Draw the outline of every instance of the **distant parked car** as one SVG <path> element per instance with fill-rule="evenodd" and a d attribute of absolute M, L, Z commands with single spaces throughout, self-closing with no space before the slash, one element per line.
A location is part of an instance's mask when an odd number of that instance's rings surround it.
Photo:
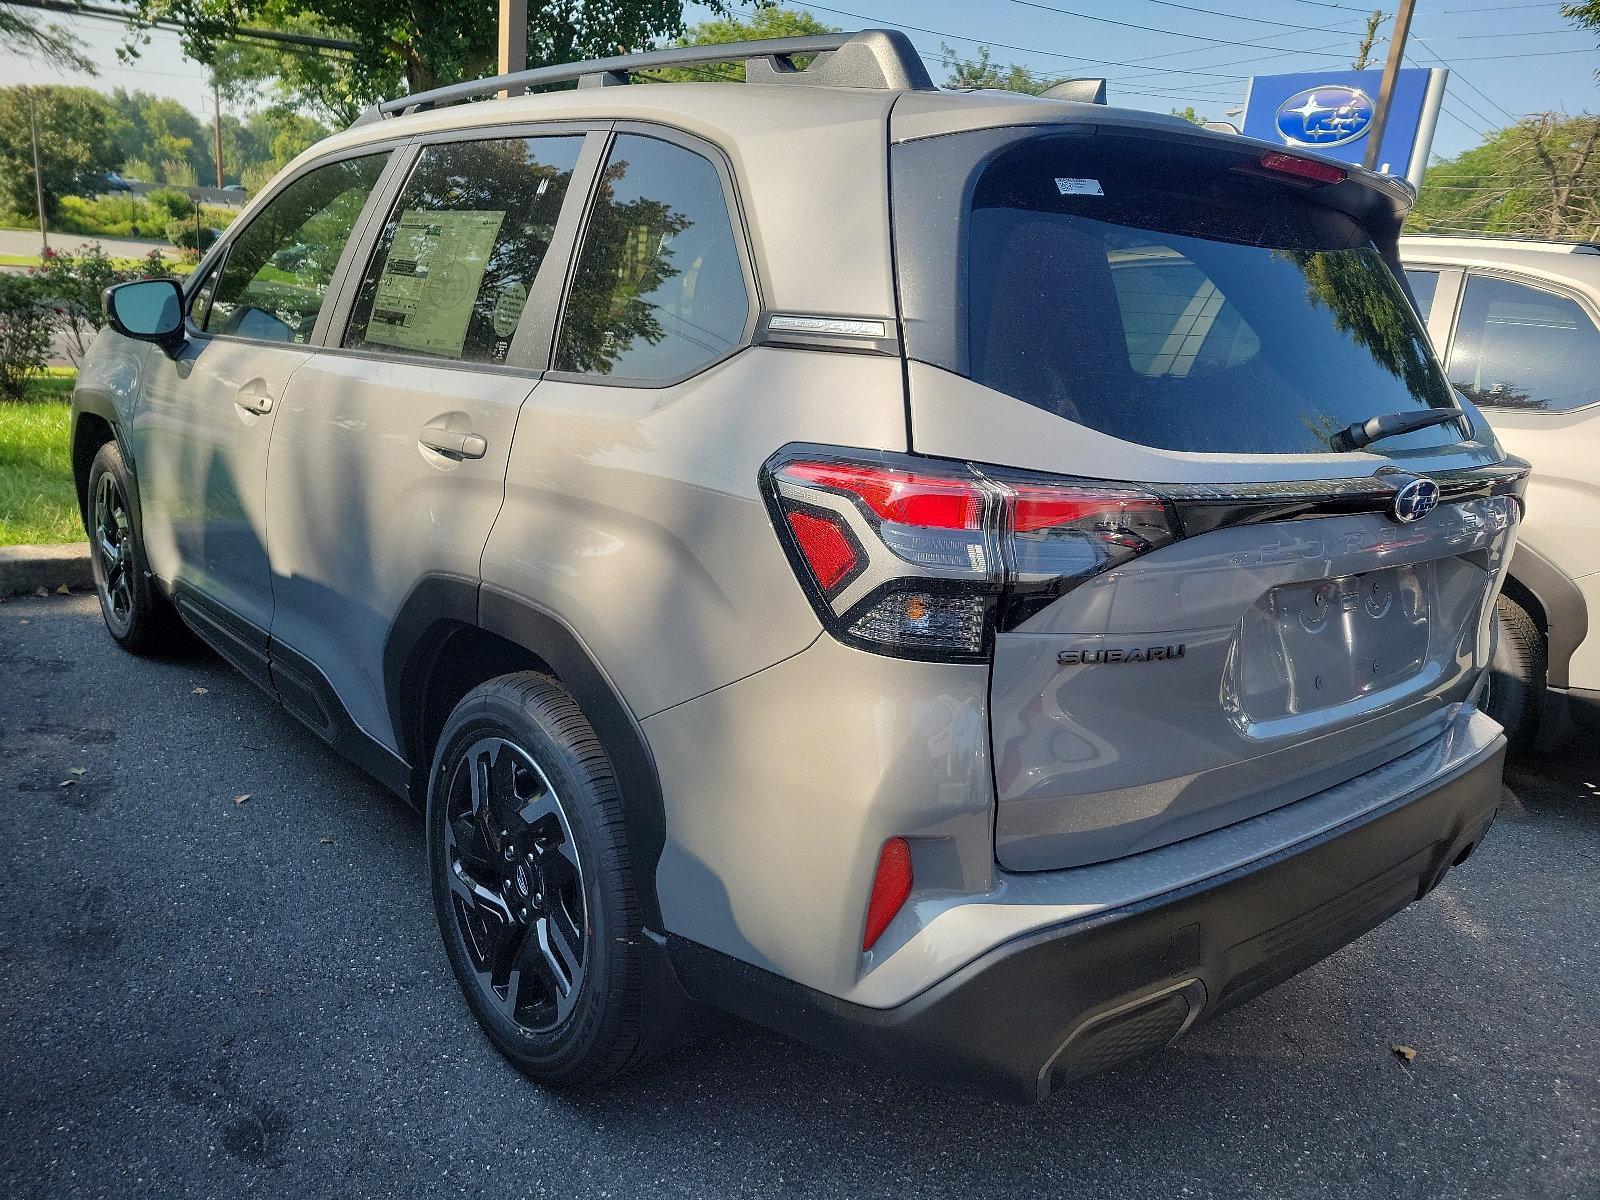
<path fill-rule="evenodd" d="M 88 195 L 101 194 L 108 192 L 131 193 L 133 181 L 125 179 L 114 172 L 90 172 L 79 178 L 79 190 Z"/>
<path fill-rule="evenodd" d="M 1506 728 L 1513 745 L 1524 749 L 1554 749 L 1578 727 L 1600 728 L 1600 475 L 1594 467 L 1600 451 L 1600 245 L 1507 238 L 1415 236 L 1399 239 L 1407 276 L 1451 382 L 1484 411 L 1507 450 L 1532 462 L 1527 512 L 1498 608 L 1500 635 L 1487 708 Z"/>
<path fill-rule="evenodd" d="M 228 193 L 236 194 L 243 196 L 247 194 L 247 189 L 241 183 L 232 183 L 224 186 L 221 190 Z"/>

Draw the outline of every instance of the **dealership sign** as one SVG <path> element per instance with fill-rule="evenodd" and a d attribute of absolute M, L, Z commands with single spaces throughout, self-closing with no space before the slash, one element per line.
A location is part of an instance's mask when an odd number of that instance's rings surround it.
<path fill-rule="evenodd" d="M 1334 71 L 1253 77 L 1250 81 L 1243 132 L 1250 136 L 1296 148 L 1306 148 L 1356 165 L 1365 162 L 1380 91 L 1381 71 Z M 1419 187 L 1441 105 L 1448 72 L 1442 68 L 1402 69 L 1397 76 L 1377 164 L 1378 170 L 1404 176 Z"/>

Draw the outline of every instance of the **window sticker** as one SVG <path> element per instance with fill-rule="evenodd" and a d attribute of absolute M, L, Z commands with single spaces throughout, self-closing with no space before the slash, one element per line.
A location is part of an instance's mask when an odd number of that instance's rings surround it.
<path fill-rule="evenodd" d="M 408 209 L 402 213 L 374 299 L 365 341 L 451 357 L 460 356 L 485 270 L 506 212 L 502 210 L 436 211 Z"/>
<path fill-rule="evenodd" d="M 1069 195 L 1103 196 L 1104 192 L 1098 180 L 1094 179 L 1074 178 L 1056 178 L 1055 183 L 1060 194 L 1064 196 Z"/>
<path fill-rule="evenodd" d="M 498 296 L 491 313 L 492 328 L 499 338 L 510 338 L 515 332 L 527 299 L 527 290 L 520 282 L 512 281 Z"/>

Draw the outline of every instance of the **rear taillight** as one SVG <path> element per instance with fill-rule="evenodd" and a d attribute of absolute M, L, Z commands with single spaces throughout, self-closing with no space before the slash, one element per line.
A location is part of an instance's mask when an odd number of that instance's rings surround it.
<path fill-rule="evenodd" d="M 977 659 L 987 657 L 994 628 L 1009 628 L 1083 581 L 1178 537 L 1172 506 L 1158 496 L 1133 488 L 898 455 L 800 447 L 783 451 L 764 468 L 764 488 L 790 559 L 825 625 L 842 640 L 866 649 L 916 658 Z"/>

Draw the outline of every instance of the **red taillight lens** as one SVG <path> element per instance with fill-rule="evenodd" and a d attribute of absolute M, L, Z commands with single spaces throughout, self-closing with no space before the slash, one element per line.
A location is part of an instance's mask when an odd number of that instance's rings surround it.
<path fill-rule="evenodd" d="M 1148 491 L 1042 476 L 1003 475 L 971 465 L 908 456 L 810 448 L 809 453 L 777 456 L 763 476 L 767 495 L 796 567 L 827 627 L 843 641 L 876 651 L 921 658 L 985 658 L 998 612 L 1000 627 L 1007 629 L 1079 582 L 1174 539 L 1179 534 L 1170 505 Z"/>
<path fill-rule="evenodd" d="M 1264 169 L 1274 173 L 1292 176 L 1320 184 L 1337 184 L 1347 179 L 1347 172 L 1338 166 L 1276 151 L 1268 151 L 1259 156 L 1258 163 Z"/>
<path fill-rule="evenodd" d="M 881 520 L 930 528 L 957 530 L 981 529 L 985 495 L 976 480 L 847 464 L 802 461 L 789 464 L 784 473 L 806 482 L 855 495 Z"/>
<path fill-rule="evenodd" d="M 791 511 L 786 517 L 795 535 L 796 542 L 823 591 L 831 594 L 863 564 L 853 539 L 835 519 L 801 511 Z"/>
<path fill-rule="evenodd" d="M 863 951 L 871 949 L 909 897 L 912 885 L 912 866 L 909 845 L 904 837 L 894 837 L 887 840 L 882 848 L 869 900 L 863 943 Z"/>

